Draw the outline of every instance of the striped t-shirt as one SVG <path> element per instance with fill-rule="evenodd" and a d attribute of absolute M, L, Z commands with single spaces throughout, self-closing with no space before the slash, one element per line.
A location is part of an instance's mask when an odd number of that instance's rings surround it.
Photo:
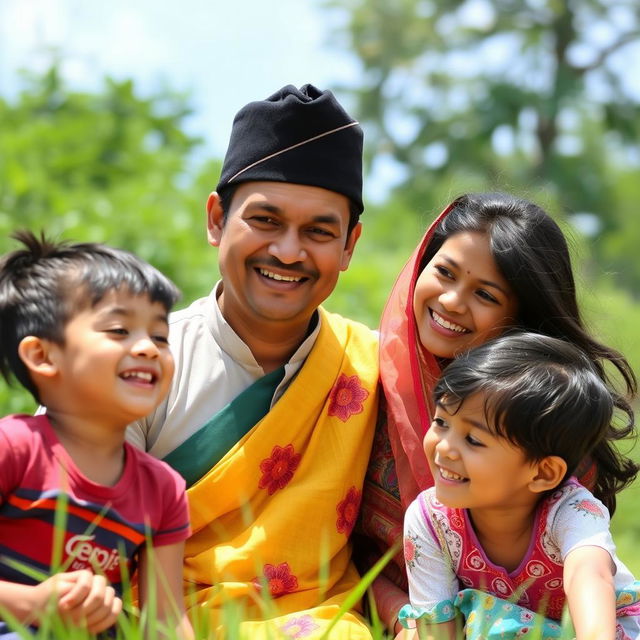
<path fill-rule="evenodd" d="M 26 565 L 48 576 L 58 569 L 68 571 L 86 568 L 105 575 L 120 594 L 123 568 L 131 575 L 135 567 L 136 556 L 148 536 L 153 546 L 172 544 L 187 539 L 190 531 L 184 480 L 167 465 L 125 443 L 125 461 L 122 475 L 114 486 L 97 485 L 81 473 L 58 439 L 46 416 L 13 415 L 0 420 L 0 579 L 27 584 L 38 582 L 23 572 L 15 563 Z M 57 567 L 51 566 L 56 557 L 60 559 Z"/>

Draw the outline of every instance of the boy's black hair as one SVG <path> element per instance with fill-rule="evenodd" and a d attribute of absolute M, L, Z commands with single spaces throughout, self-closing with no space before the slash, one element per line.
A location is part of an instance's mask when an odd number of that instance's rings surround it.
<path fill-rule="evenodd" d="M 39 239 L 31 231 L 23 230 L 11 235 L 25 246 L 6 255 L 0 261 L 0 372 L 9 384 L 14 377 L 40 402 L 38 391 L 18 353 L 18 347 L 23 338 L 30 335 L 49 340 L 60 345 L 64 344 L 64 328 L 74 314 L 88 307 L 94 307 L 109 291 L 123 289 L 134 295 L 147 295 L 152 302 L 158 302 L 169 312 L 180 295 L 175 285 L 159 271 L 130 252 L 95 243 L 54 242 L 41 234 Z"/>
<path fill-rule="evenodd" d="M 635 478 L 640 466 L 619 453 L 611 441 L 621 437 L 613 423 L 615 399 L 588 356 L 573 344 L 553 337 L 527 332 L 519 333 L 511 332 L 477 347 L 455 358 L 445 369 L 434 390 L 434 401 L 454 413 L 469 396 L 479 393 L 484 395 L 485 419 L 490 429 L 522 449 L 527 459 L 533 461 L 549 456 L 560 456 L 567 464 L 567 477 L 576 471 L 579 464 L 589 456 L 598 458 L 597 452 L 605 448 L 616 463 L 616 473 L 609 475 L 609 469 L 598 469 L 598 474 L 606 476 L 593 493 L 603 501 L 612 513 L 615 509 L 615 494 Z"/>

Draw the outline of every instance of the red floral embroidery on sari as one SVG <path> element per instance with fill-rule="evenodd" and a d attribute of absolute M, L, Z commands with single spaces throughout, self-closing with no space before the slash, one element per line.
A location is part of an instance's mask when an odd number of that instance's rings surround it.
<path fill-rule="evenodd" d="M 354 486 L 349 489 L 345 498 L 338 504 L 336 509 L 338 514 L 338 518 L 336 524 L 338 533 L 344 533 L 349 536 L 354 526 L 357 519 L 361 501 L 362 494 Z"/>
<path fill-rule="evenodd" d="M 278 565 L 264 564 L 263 571 L 264 581 L 257 577 L 253 578 L 253 584 L 259 592 L 262 588 L 265 581 L 272 597 L 276 598 L 286 594 L 295 592 L 298 587 L 298 581 L 295 575 L 292 575 L 291 570 L 287 562 Z"/>
<path fill-rule="evenodd" d="M 263 460 L 259 465 L 263 474 L 259 482 L 259 489 L 267 489 L 269 495 L 273 494 L 278 490 L 284 488 L 291 480 L 301 460 L 301 454 L 295 453 L 293 445 L 289 444 L 286 447 L 274 446 L 270 457 Z"/>
<path fill-rule="evenodd" d="M 358 414 L 363 411 L 363 402 L 369 396 L 369 392 L 362 386 L 357 375 L 351 376 L 347 376 L 342 373 L 331 391 L 330 396 L 330 402 L 328 412 L 328 416 L 337 416 L 341 421 L 345 422 L 349 419 L 351 415 Z"/>

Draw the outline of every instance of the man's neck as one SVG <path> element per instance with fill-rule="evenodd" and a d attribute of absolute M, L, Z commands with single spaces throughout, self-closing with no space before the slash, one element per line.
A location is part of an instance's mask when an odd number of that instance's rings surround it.
<path fill-rule="evenodd" d="M 249 349 L 257 363 L 263 370 L 267 374 L 286 364 L 318 324 L 318 310 L 314 311 L 311 317 L 298 320 L 281 320 L 257 319 L 255 315 L 250 317 L 237 310 L 231 314 L 225 305 L 222 288 L 218 287 L 216 294 L 216 303 L 219 311 L 224 320 Z"/>
<path fill-rule="evenodd" d="M 218 295 L 216 301 L 220 313 L 225 322 L 232 328 L 234 332 L 248 347 L 256 361 L 266 374 L 271 372 L 287 363 L 316 326 L 318 322 L 318 313 L 316 310 L 311 317 L 298 323 L 284 322 L 278 320 L 257 322 L 254 317 L 250 320 L 235 313 L 231 318 L 220 303 L 220 296 Z"/>
<path fill-rule="evenodd" d="M 297 327 L 288 326 L 283 327 L 277 322 L 267 322 L 258 327 L 254 326 L 248 327 L 235 323 L 232 328 L 248 347 L 256 360 L 266 374 L 286 364 L 301 345 L 315 325 L 315 314 L 311 321 Z"/>

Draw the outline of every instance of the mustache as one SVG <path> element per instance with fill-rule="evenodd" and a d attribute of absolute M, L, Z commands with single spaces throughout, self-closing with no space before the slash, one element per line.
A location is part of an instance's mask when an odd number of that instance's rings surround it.
<path fill-rule="evenodd" d="M 254 259 L 248 261 L 248 267 L 278 270 L 283 271 L 290 275 L 314 279 L 318 279 L 319 275 L 317 271 L 315 270 L 305 268 L 301 262 L 297 262 L 288 264 L 283 263 L 276 258 L 272 256 L 271 257 L 259 260 Z"/>

